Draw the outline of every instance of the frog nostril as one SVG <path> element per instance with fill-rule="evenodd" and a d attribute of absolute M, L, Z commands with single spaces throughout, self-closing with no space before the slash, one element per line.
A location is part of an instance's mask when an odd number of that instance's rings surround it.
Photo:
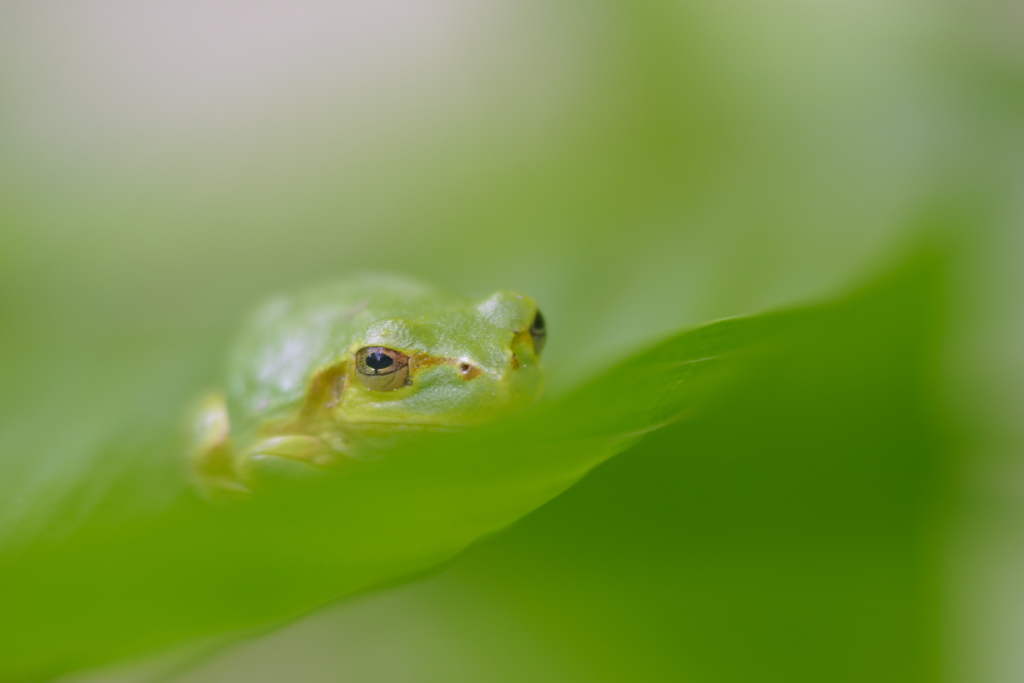
<path fill-rule="evenodd" d="M 459 364 L 458 368 L 463 379 L 469 380 L 478 377 L 482 372 L 480 368 L 471 363 L 463 361 Z"/>

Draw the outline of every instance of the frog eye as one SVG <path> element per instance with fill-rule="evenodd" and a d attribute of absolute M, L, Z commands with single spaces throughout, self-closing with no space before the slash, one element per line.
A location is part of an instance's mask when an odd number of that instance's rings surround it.
<path fill-rule="evenodd" d="M 409 372 L 409 359 L 407 355 L 401 352 L 384 347 L 365 347 L 356 352 L 356 360 L 355 367 L 357 376 L 364 386 L 372 390 L 381 391 L 389 391 L 398 389 L 408 384 Z"/>
<path fill-rule="evenodd" d="M 535 352 L 539 355 L 543 348 L 546 340 L 546 331 L 544 318 L 539 310 L 538 310 L 529 329 L 529 331 L 534 343 Z"/>

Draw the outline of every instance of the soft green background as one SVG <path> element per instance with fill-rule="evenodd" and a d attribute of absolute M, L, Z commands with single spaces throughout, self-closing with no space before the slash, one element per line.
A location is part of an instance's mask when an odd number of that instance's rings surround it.
<path fill-rule="evenodd" d="M 481 681 L 1021 680 L 1024 675 L 1024 558 L 1020 520 L 1024 219 L 1024 13 L 1012 3 L 869 0 L 865 2 L 425 2 L 172 2 L 136 4 L 96 0 L 79 4 L 10 2 L 0 10 L 0 537 L 13 543 L 73 522 L 41 514 L 56 500 L 102 501 L 109 480 L 90 453 L 127 432 L 144 435 L 177 419 L 192 396 L 215 379 L 225 341 L 242 313 L 269 293 L 358 268 L 409 272 L 466 295 L 518 288 L 540 300 L 551 330 L 546 357 L 554 397 L 590 378 L 627 351 L 713 318 L 823 303 L 797 316 L 728 397 L 679 425 L 656 433 L 502 535 L 486 539 L 434 578 L 352 601 L 215 657 L 172 680 Z"/>

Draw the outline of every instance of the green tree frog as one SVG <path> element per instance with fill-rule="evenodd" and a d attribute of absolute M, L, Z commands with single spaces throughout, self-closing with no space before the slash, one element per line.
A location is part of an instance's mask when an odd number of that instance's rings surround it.
<path fill-rule="evenodd" d="M 545 381 L 539 358 L 546 336 L 544 319 L 531 297 L 502 290 L 479 302 L 447 295 L 419 282 L 398 276 L 364 275 L 271 300 L 245 325 L 229 356 L 224 390 L 207 395 L 199 411 L 190 463 L 194 479 L 207 494 L 235 492 L 244 495 L 272 479 L 294 479 L 364 457 L 396 434 L 417 430 L 459 428 L 522 409 L 537 397 Z"/>

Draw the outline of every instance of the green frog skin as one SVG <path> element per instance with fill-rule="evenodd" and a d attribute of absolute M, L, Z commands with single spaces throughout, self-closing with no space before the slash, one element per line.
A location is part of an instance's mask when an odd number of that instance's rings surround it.
<path fill-rule="evenodd" d="M 303 478 L 361 457 L 395 435 L 408 431 L 467 427 L 524 409 L 539 395 L 545 379 L 538 357 L 545 341 L 544 320 L 533 300 L 524 295 L 502 290 L 479 302 L 449 295 L 409 278 L 383 275 L 362 275 L 273 299 L 255 313 L 236 340 L 228 360 L 224 390 L 208 394 L 198 412 L 190 464 L 194 480 L 207 495 L 246 494 L 274 480 Z"/>

